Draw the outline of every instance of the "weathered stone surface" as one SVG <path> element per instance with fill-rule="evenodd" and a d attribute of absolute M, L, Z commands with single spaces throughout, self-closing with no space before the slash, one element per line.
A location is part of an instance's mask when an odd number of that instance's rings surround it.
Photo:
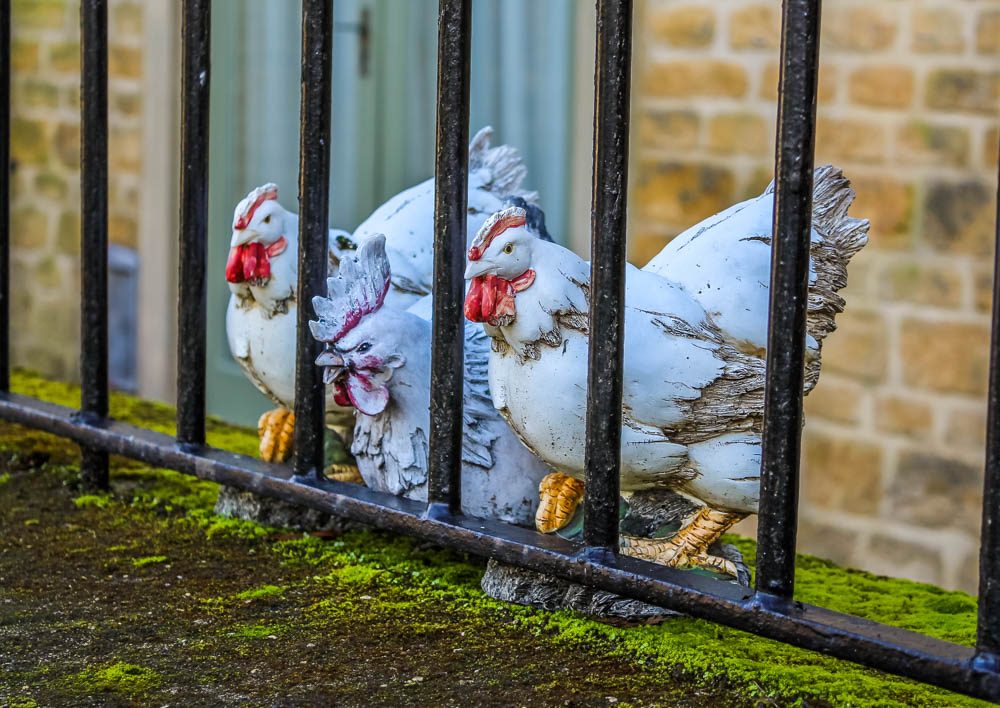
<path fill-rule="evenodd" d="M 961 303 L 963 275 L 951 266 L 938 266 L 917 261 L 890 263 L 882 272 L 879 281 L 879 295 L 887 300 L 912 302 L 918 304 L 942 307 L 956 307 Z"/>
<path fill-rule="evenodd" d="M 989 331 L 985 325 L 941 322 L 910 318 L 903 321 L 901 343 L 904 381 L 909 386 L 932 390 L 980 395 L 986 392 L 989 359 L 988 342 Z"/>
<path fill-rule="evenodd" d="M 930 546 L 883 534 L 876 534 L 870 541 L 865 558 L 870 558 L 869 565 L 871 572 L 894 577 L 906 577 L 917 581 L 929 583 L 940 583 L 942 569 L 940 551 Z"/>
<path fill-rule="evenodd" d="M 1000 104 L 1000 72 L 995 71 L 987 72 L 970 69 L 941 69 L 930 72 L 926 82 L 925 102 L 928 108 L 944 110 L 994 114 Z"/>
<path fill-rule="evenodd" d="M 642 88 L 652 97 L 672 97 L 725 96 L 735 98 L 745 95 L 748 84 L 748 76 L 745 68 L 737 63 L 711 59 L 703 60 L 682 60 L 653 63 L 646 70 Z"/>
<path fill-rule="evenodd" d="M 642 218 L 661 223 L 683 226 L 689 226 L 728 207 L 731 203 L 734 187 L 734 178 L 729 170 L 709 165 L 689 164 L 670 162 L 644 162 L 639 165 L 638 176 L 632 193 L 636 211 Z"/>
<path fill-rule="evenodd" d="M 251 520 L 266 525 L 301 531 L 329 531 L 342 532 L 352 529 L 366 528 L 362 524 L 326 514 L 313 509 L 270 497 L 247 492 L 222 485 L 220 489 L 214 512 L 222 516 Z"/>
<path fill-rule="evenodd" d="M 773 127 L 757 114 L 745 113 L 727 113 L 713 116 L 708 124 L 709 136 L 708 142 L 711 150 L 721 153 L 737 153 L 757 155 L 773 154 Z"/>
<path fill-rule="evenodd" d="M 41 172 L 35 177 L 34 184 L 35 189 L 40 194 L 54 200 L 60 200 L 66 198 L 67 194 L 67 184 L 65 179 L 55 173 L 45 172 Z"/>
<path fill-rule="evenodd" d="M 860 408 L 863 395 L 863 388 L 854 382 L 846 381 L 830 381 L 828 377 L 821 375 L 821 383 L 811 391 L 805 399 L 805 414 L 808 421 L 815 417 L 842 423 L 857 423 L 860 419 Z"/>
<path fill-rule="evenodd" d="M 945 7 L 917 7 L 912 16 L 912 46 L 915 51 L 935 53 L 961 53 L 965 47 L 965 40 L 963 24 L 961 15 L 953 8 Z"/>
<path fill-rule="evenodd" d="M 852 161 L 871 164 L 884 162 L 886 155 L 886 133 L 883 124 L 864 120 L 824 118 L 817 119 L 816 141 L 817 165 L 826 162 L 841 163 L 845 161 Z"/>
<path fill-rule="evenodd" d="M 689 149 L 696 146 L 698 139 L 698 132 L 700 121 L 697 113 L 690 110 L 667 110 L 648 108 L 641 111 L 639 115 L 639 134 L 642 144 L 651 148 L 662 149 Z"/>
<path fill-rule="evenodd" d="M 71 124 L 65 123 L 59 125 L 55 133 L 54 147 L 60 162 L 67 168 L 78 170 L 80 163 L 80 138 L 81 132 L 79 124 Z"/>
<path fill-rule="evenodd" d="M 856 531 L 816 522 L 809 518 L 808 513 L 802 513 L 798 521 L 796 547 L 798 552 L 811 554 L 842 565 L 851 565 L 858 536 Z"/>
<path fill-rule="evenodd" d="M 913 121 L 901 127 L 898 133 L 896 157 L 901 163 L 919 165 L 950 165 L 958 167 L 967 164 L 969 155 L 969 131 L 963 127 L 936 124 L 919 121 Z"/>
<path fill-rule="evenodd" d="M 38 66 L 39 52 L 39 44 L 34 41 L 28 41 L 15 39 L 11 39 L 11 68 L 13 72 L 28 72 L 37 70 Z"/>
<path fill-rule="evenodd" d="M 729 37 L 731 46 L 736 50 L 757 49 L 774 49 L 778 47 L 780 39 L 779 35 L 781 22 L 779 6 L 772 4 L 755 4 L 735 9 L 731 14 L 729 23 L 730 31 Z"/>
<path fill-rule="evenodd" d="M 47 218 L 45 213 L 33 207 L 18 208 L 12 213 L 11 230 L 12 243 L 15 249 L 36 249 L 44 246 L 47 240 Z"/>
<path fill-rule="evenodd" d="M 895 519 L 933 528 L 955 527 L 973 530 L 979 528 L 982 494 L 982 471 L 978 468 L 956 460 L 920 452 L 910 452 L 901 456 L 889 494 L 890 511 Z"/>
<path fill-rule="evenodd" d="M 50 66 L 55 72 L 64 73 L 79 74 L 80 70 L 80 43 L 76 41 L 57 43 L 51 46 L 49 54 L 49 62 Z"/>
<path fill-rule="evenodd" d="M 804 448 L 804 494 L 809 503 L 819 508 L 849 511 L 855 514 L 877 514 L 882 493 L 881 480 L 882 451 L 879 446 L 845 437 L 836 437 L 814 431 L 807 431 Z"/>
<path fill-rule="evenodd" d="M 669 5 L 665 7 L 657 6 L 650 13 L 651 32 L 654 40 L 675 47 L 703 47 L 711 44 L 715 29 L 715 14 L 711 7 L 695 5 L 679 6 Z"/>
<path fill-rule="evenodd" d="M 12 160 L 19 163 L 34 164 L 40 164 L 46 161 L 48 154 L 45 133 L 45 125 L 39 121 L 24 119 L 15 117 L 11 121 L 11 143 L 10 147 Z"/>
<path fill-rule="evenodd" d="M 850 308 L 837 317 L 838 330 L 825 340 L 823 346 L 823 370 L 846 375 L 868 382 L 875 382 L 883 379 L 887 368 L 886 324 L 882 315 L 874 311 Z"/>
<path fill-rule="evenodd" d="M 51 84 L 39 81 L 25 80 L 27 81 L 18 82 L 16 87 L 17 99 L 20 103 L 26 106 L 38 106 L 50 108 L 54 108 L 58 106 L 59 100 L 59 91 L 57 87 Z"/>
<path fill-rule="evenodd" d="M 109 218 L 108 237 L 111 242 L 134 249 L 138 248 L 138 224 L 135 219 L 128 217 L 114 215 Z"/>
<path fill-rule="evenodd" d="M 915 80 L 913 70 L 909 67 L 894 65 L 874 65 L 862 67 L 851 72 L 848 85 L 850 101 L 860 105 L 890 108 L 902 108 L 911 104 L 914 93 Z"/>
<path fill-rule="evenodd" d="M 1000 52 L 1000 10 L 990 9 L 980 13 L 977 19 L 976 26 L 976 45 L 978 53 L 987 54 L 995 54 Z"/>
<path fill-rule="evenodd" d="M 136 48 L 113 45 L 109 47 L 108 62 L 109 77 L 117 77 L 137 79 L 142 77 L 142 57 L 140 49 Z"/>
<path fill-rule="evenodd" d="M 15 0 L 12 4 L 12 24 L 16 30 L 27 29 L 37 29 L 58 28 L 63 27 L 67 18 L 67 3 L 63 0 Z"/>
<path fill-rule="evenodd" d="M 933 416 L 930 407 L 925 403 L 911 399 L 894 396 L 885 396 L 876 400 L 875 417 L 876 428 L 887 432 L 904 434 L 913 437 L 920 437 L 930 433 L 933 421 Z"/>
<path fill-rule="evenodd" d="M 966 180 L 961 182 L 932 181 L 927 185 L 924 203 L 924 234 L 927 241 L 932 247 L 945 252 L 984 256 L 992 255 L 995 221 L 995 192 L 991 185 L 979 180 Z"/>
<path fill-rule="evenodd" d="M 910 246 L 912 242 L 912 225 L 914 206 L 914 186 L 891 177 L 858 175 L 850 178 L 857 197 L 849 210 L 854 217 L 870 219 L 869 243 L 866 249 L 902 249 Z"/>
<path fill-rule="evenodd" d="M 112 20 L 116 36 L 134 35 L 138 35 L 142 33 L 143 23 L 143 8 L 141 4 L 132 2 L 124 3 L 125 2 L 114 5 L 113 10 Z"/>
<path fill-rule="evenodd" d="M 945 442 L 951 445 L 967 448 L 983 449 L 986 441 L 986 411 L 985 403 L 970 410 L 958 409 L 951 411 L 948 416 L 945 434 Z"/>
<path fill-rule="evenodd" d="M 115 131 L 110 137 L 108 146 L 109 152 L 108 158 L 111 169 L 117 169 L 129 172 L 140 172 L 142 164 L 142 138 L 140 129 L 128 129 L 122 128 Z"/>
<path fill-rule="evenodd" d="M 850 5 L 845 6 L 834 4 L 824 10 L 821 30 L 822 48 L 827 49 L 857 51 L 874 51 L 888 48 L 893 42 L 898 30 L 898 9 L 894 6 L 886 6 L 882 4 Z"/>
<path fill-rule="evenodd" d="M 78 212 L 66 210 L 61 213 L 59 221 L 57 235 L 57 247 L 59 251 L 68 255 L 75 255 L 79 253 L 81 245 L 81 220 Z"/>

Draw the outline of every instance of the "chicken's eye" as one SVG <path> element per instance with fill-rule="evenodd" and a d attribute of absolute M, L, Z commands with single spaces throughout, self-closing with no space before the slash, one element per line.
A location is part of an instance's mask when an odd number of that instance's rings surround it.
<path fill-rule="evenodd" d="M 262 223 L 267 224 L 269 224 L 271 220 L 271 215 L 267 215 L 262 221 Z"/>
<path fill-rule="evenodd" d="M 513 244 L 511 243 L 507 243 L 503 249 L 503 253 L 507 254 L 511 254 L 513 252 L 514 248 Z"/>
<path fill-rule="evenodd" d="M 357 351 L 360 353 L 364 353 L 370 350 L 372 345 L 368 342 L 364 342 L 358 346 Z"/>

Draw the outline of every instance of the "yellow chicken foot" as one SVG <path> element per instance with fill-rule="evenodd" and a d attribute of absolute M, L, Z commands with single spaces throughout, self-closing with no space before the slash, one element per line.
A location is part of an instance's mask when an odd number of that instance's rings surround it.
<path fill-rule="evenodd" d="M 734 563 L 726 559 L 708 554 L 707 548 L 734 524 L 742 519 L 746 515 L 723 512 L 708 508 L 702 508 L 692 520 L 669 539 L 649 539 L 625 535 L 620 538 L 621 552 L 626 555 L 678 568 L 691 567 L 700 567 L 735 577 L 739 576 Z"/>
<path fill-rule="evenodd" d="M 583 495 L 583 482 L 560 473 L 551 473 L 542 479 L 539 486 L 540 503 L 535 518 L 536 528 L 543 533 L 550 533 L 567 525 L 572 517 Z"/>
<path fill-rule="evenodd" d="M 263 413 L 258 422 L 258 432 L 260 440 L 260 454 L 262 459 L 269 462 L 283 462 L 291 456 L 293 444 L 294 422 L 294 413 L 283 408 L 279 408 Z"/>
<path fill-rule="evenodd" d="M 349 464 L 331 464 L 324 472 L 325 476 L 332 480 L 353 483 L 365 486 L 365 483 L 357 466 Z"/>

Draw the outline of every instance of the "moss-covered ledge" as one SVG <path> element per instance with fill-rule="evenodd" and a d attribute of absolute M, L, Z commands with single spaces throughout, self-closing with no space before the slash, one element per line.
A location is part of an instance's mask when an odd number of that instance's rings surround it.
<path fill-rule="evenodd" d="M 0 705 L 260 704 L 423 705 L 530 704 L 711 706 L 726 705 L 957 706 L 983 703 L 699 620 L 679 619 L 652 626 L 625 627 L 603 624 L 568 612 L 548 613 L 497 603 L 478 589 L 484 562 L 386 533 L 350 532 L 337 538 L 307 537 L 213 515 L 217 485 L 114 458 L 111 495 L 81 495 L 75 484 L 76 446 L 45 434 L 0 422 L 0 648 Z M 970 645 L 975 634 L 975 599 L 965 594 L 842 568 L 810 556 L 799 556 L 796 587 L 801 600 Z M 116 394 L 111 401 L 113 417 L 163 432 L 174 433 L 172 408 Z M 17 372 L 14 391 L 72 407 L 79 399 L 78 388 Z M 254 431 L 210 421 L 210 444 L 251 455 L 257 446 Z M 755 545 L 748 539 L 729 537 L 752 561 Z"/>

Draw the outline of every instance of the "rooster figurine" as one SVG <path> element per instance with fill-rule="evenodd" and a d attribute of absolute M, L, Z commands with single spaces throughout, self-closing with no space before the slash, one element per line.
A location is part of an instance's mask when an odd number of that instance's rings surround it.
<path fill-rule="evenodd" d="M 622 492 L 669 487 L 698 502 L 700 507 L 669 540 L 622 536 L 622 553 L 677 567 L 694 566 L 736 576 L 732 562 L 708 553 L 708 548 L 727 528 L 758 509 L 773 196 L 773 186 L 761 196 L 737 205 L 679 235 L 641 271 L 628 265 L 625 287 L 625 328 L 621 461 Z M 542 481 L 537 528 L 552 532 L 568 520 L 583 491 L 590 288 L 588 264 L 569 250 L 533 237 L 524 210 L 512 206 L 490 217 L 468 251 L 466 278 L 472 281 L 465 303 L 466 318 L 482 323 L 492 342 L 488 376 L 493 403 L 528 448 L 558 471 Z M 806 393 L 818 382 L 821 342 L 834 328 L 834 317 L 845 303 L 837 293 L 846 283 L 848 261 L 867 241 L 868 222 L 846 216 L 854 193 L 839 169 L 827 166 L 815 172 L 807 329 Z"/>
<path fill-rule="evenodd" d="M 339 400 L 348 399 L 357 411 L 352 450 L 365 484 L 376 490 L 426 501 L 427 451 L 429 427 L 431 323 L 415 312 L 430 312 L 424 300 L 408 311 L 387 302 L 392 285 L 385 237 L 378 235 L 363 241 L 354 257 L 340 262 L 339 276 L 328 279 L 328 297 L 314 297 L 313 304 L 319 319 L 309 323 L 314 337 L 327 345 L 315 363 L 324 367 L 324 381 L 333 387 Z M 465 376 L 461 495 L 463 511 L 474 516 L 496 518 L 526 526 L 533 520 L 539 483 L 552 470 L 523 447 L 492 406 L 487 383 L 489 340 L 479 325 L 465 324 Z"/>
<path fill-rule="evenodd" d="M 288 458 L 292 449 L 295 365 L 298 216 L 280 207 L 277 186 L 271 183 L 254 189 L 235 208 L 230 252 L 225 275 L 232 292 L 225 321 L 230 350 L 250 381 L 280 408 L 263 413 L 258 424 L 262 459 L 280 462 Z M 330 229 L 328 255 L 330 275 L 335 275 L 341 259 L 367 237 L 378 232 L 386 234 L 386 251 L 394 274 L 387 300 L 404 308 L 432 291 L 434 183 L 432 178 L 393 197 L 365 220 L 351 237 L 345 231 Z M 487 126 L 479 131 L 470 143 L 468 233 L 471 240 L 489 215 L 503 208 L 507 196 L 534 202 L 538 194 L 519 189 L 527 171 L 516 148 L 508 146 L 490 147 L 492 129 Z M 340 429 L 353 423 L 353 408 L 346 399 L 339 400 L 333 387 L 327 390 L 327 424 Z M 338 474 L 350 476 L 350 469 Z"/>

